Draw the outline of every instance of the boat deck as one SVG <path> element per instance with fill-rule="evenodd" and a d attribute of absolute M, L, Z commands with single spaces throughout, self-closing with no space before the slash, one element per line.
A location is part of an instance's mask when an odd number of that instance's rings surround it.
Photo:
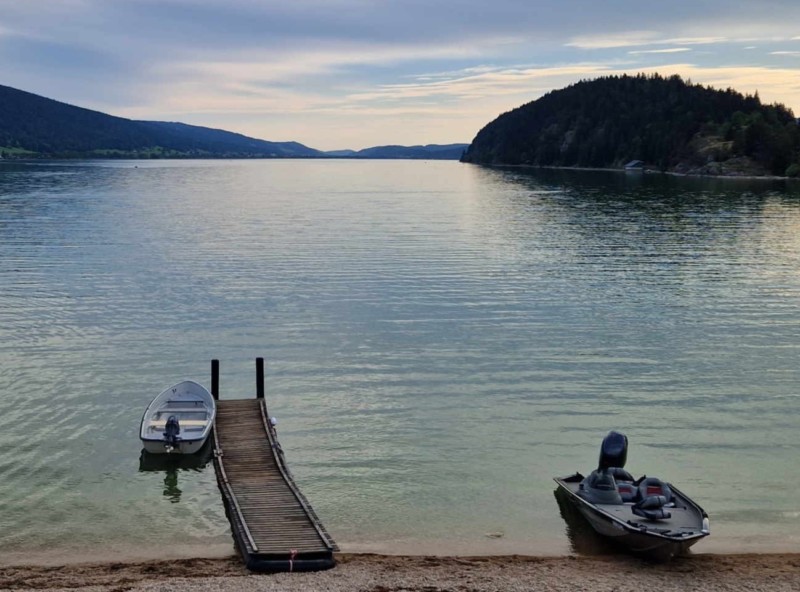
<path fill-rule="evenodd" d="M 656 521 L 652 521 L 633 513 L 632 509 L 634 504 L 629 502 L 621 504 L 590 504 L 608 515 L 631 526 L 672 537 L 680 537 L 701 533 L 703 526 L 703 514 L 679 493 L 673 487 L 673 491 L 675 503 L 664 507 L 671 514 L 670 518 Z M 557 482 L 572 493 L 578 498 L 579 483 L 559 479 Z"/>
<path fill-rule="evenodd" d="M 241 400 L 221 400 L 217 402 L 217 414 L 215 424 L 215 469 L 238 550 L 249 569 L 256 571 L 310 571 L 330 568 L 335 564 L 333 552 L 338 550 L 311 507 L 295 484 L 287 467 L 274 427 L 270 424 L 264 398 Z"/>
<path fill-rule="evenodd" d="M 633 513 L 632 508 L 634 503 L 623 503 L 622 505 L 596 504 L 596 507 L 624 522 L 642 527 L 655 532 L 671 533 L 673 534 L 682 532 L 688 534 L 698 532 L 703 524 L 698 522 L 697 514 L 684 506 L 664 507 L 672 516 L 668 519 L 660 520 L 655 523 Z"/>

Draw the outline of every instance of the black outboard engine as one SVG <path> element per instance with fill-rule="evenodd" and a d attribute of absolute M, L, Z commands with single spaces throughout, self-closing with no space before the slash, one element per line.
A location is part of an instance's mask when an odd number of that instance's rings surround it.
<path fill-rule="evenodd" d="M 623 434 L 611 430 L 602 442 L 598 468 L 582 481 L 578 493 L 592 503 L 613 504 L 622 504 L 623 500 L 618 490 L 615 478 L 633 481 L 632 477 L 623 469 L 627 456 L 627 437 Z"/>
<path fill-rule="evenodd" d="M 628 441 L 625 435 L 615 431 L 611 431 L 604 439 L 601 446 L 598 469 L 602 471 L 609 468 L 616 467 L 620 468 L 624 467 L 626 462 Z"/>
<path fill-rule="evenodd" d="M 171 414 L 166 421 L 165 430 L 163 434 L 166 445 L 169 450 L 178 446 L 180 430 L 179 422 L 177 416 Z"/>

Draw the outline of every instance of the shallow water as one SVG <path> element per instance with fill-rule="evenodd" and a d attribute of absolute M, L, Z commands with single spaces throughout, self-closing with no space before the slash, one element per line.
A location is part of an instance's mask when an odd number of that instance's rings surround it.
<path fill-rule="evenodd" d="M 144 557 L 230 553 L 233 546 L 212 468 L 140 472 L 137 426 L 148 401 L 168 385 L 188 377 L 209 384 L 209 360 L 220 358 L 222 399 L 253 396 L 255 356 L 267 358 L 267 400 L 296 480 L 343 551 L 448 553 L 567 553 L 572 549 L 556 503 L 552 477 L 594 468 L 601 439 L 610 428 L 628 433 L 628 469 L 673 481 L 711 515 L 712 535 L 696 550 L 800 550 L 797 459 L 800 386 L 800 188 L 786 183 L 687 179 L 607 173 L 485 169 L 451 161 L 290 161 L 0 163 L 0 443 L 7 452 L 0 461 L 0 562 L 22 557 Z"/>

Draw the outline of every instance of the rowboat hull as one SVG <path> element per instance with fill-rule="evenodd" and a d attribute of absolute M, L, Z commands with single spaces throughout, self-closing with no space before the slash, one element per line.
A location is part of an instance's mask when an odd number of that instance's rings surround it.
<path fill-rule="evenodd" d="M 198 453 L 205 443 L 206 439 L 188 441 L 182 440 L 174 446 L 167 450 L 163 441 L 159 440 L 146 440 L 142 439 L 143 448 L 147 453 L 152 454 L 190 455 Z"/>
<path fill-rule="evenodd" d="M 144 450 L 150 454 L 192 455 L 198 453 L 210 436 L 216 414 L 216 403 L 212 395 L 201 385 L 193 381 L 183 381 L 165 390 L 154 398 L 143 415 L 140 430 L 140 437 Z M 168 424 L 173 424 L 171 430 Z"/>

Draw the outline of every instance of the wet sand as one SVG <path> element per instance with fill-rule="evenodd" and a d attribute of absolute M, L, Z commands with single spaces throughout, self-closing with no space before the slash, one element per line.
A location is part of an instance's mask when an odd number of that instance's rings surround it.
<path fill-rule="evenodd" d="M 643 590 L 731 592 L 746 591 L 800 591 L 800 554 L 694 555 L 659 564 L 628 556 L 582 557 L 561 557 L 495 556 L 487 557 L 393 556 L 362 554 L 340 554 L 336 568 L 327 571 L 307 573 L 252 574 L 247 571 L 237 557 L 125 563 L 74 564 L 63 566 L 16 566 L 0 568 L 0 590 L 75 590 L 105 592 L 139 591 L 168 592 L 181 590 L 225 592 L 272 591 L 445 592 L 496 591 L 639 592 Z"/>

